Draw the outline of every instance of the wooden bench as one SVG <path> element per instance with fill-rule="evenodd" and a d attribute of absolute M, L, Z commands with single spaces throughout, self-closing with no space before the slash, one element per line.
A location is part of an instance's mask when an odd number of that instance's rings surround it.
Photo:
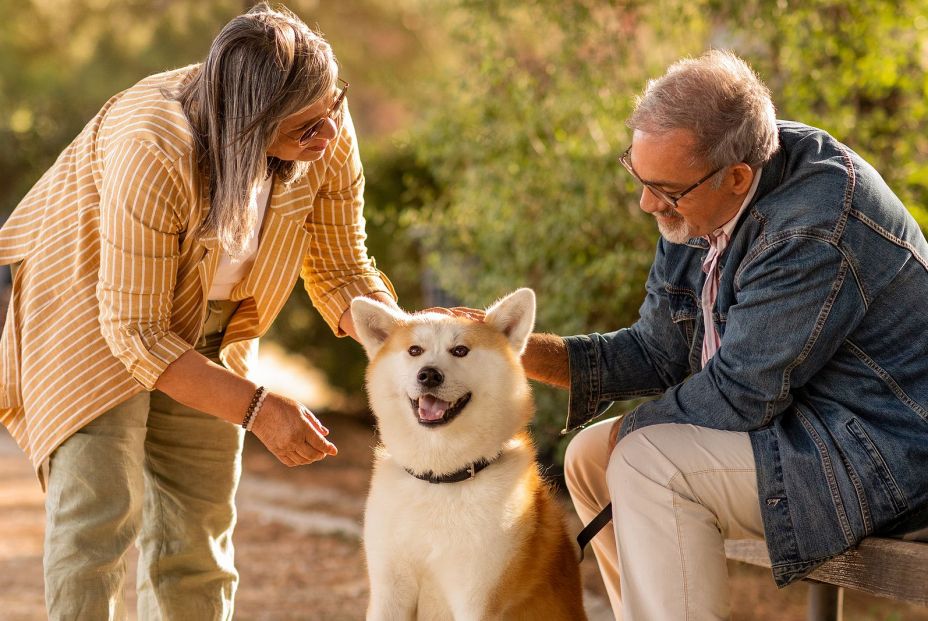
<path fill-rule="evenodd" d="M 848 588 L 879 596 L 928 606 L 928 542 L 871 537 L 863 540 L 858 547 L 824 563 L 806 578 L 810 583 L 807 616 L 808 621 L 840 621 L 842 617 L 843 588 Z M 765 542 L 758 540 L 727 540 L 725 544 L 727 557 L 733 560 L 767 568 L 771 566 Z"/>

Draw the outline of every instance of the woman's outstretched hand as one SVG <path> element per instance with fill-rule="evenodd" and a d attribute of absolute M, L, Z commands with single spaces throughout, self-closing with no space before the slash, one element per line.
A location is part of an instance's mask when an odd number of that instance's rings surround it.
<path fill-rule="evenodd" d="M 337 447 L 326 439 L 329 431 L 305 405 L 284 396 L 269 392 L 255 420 L 252 431 L 265 446 L 271 452 L 284 464 L 291 467 L 312 463 L 328 456 L 337 454 Z"/>

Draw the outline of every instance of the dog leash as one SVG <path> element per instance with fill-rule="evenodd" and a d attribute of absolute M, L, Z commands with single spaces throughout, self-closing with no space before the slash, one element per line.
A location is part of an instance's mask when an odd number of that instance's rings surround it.
<path fill-rule="evenodd" d="M 587 524 L 576 537 L 580 550 L 580 561 L 583 561 L 585 548 L 590 542 L 612 519 L 612 503 L 610 502 L 594 517 L 592 521 Z"/>

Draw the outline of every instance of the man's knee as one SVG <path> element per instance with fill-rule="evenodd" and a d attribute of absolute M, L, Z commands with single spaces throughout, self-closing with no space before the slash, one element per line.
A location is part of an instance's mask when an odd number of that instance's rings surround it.
<path fill-rule="evenodd" d="M 612 499 L 624 499 L 640 494 L 644 488 L 649 488 L 654 485 L 667 485 L 678 472 L 673 463 L 673 452 L 678 448 L 673 440 L 680 425 L 672 424 L 662 424 L 641 428 L 630 433 L 619 441 L 612 453 L 607 469 L 607 478 Z"/>

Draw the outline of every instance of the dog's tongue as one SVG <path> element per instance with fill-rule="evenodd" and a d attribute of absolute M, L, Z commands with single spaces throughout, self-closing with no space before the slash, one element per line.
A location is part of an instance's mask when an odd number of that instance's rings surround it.
<path fill-rule="evenodd" d="M 446 410 L 450 407 L 449 403 L 441 400 L 431 395 L 422 395 L 419 400 L 418 417 L 424 421 L 434 421 L 441 420 Z"/>

